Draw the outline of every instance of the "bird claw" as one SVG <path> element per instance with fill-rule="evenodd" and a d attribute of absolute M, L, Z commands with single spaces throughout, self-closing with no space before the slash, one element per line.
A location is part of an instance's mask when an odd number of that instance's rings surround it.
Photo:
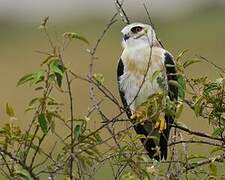
<path fill-rule="evenodd" d="M 139 119 L 142 115 L 143 113 L 140 111 L 136 111 L 132 114 L 131 118 L 132 120 L 137 119 Z"/>
<path fill-rule="evenodd" d="M 161 116 L 160 116 L 155 124 L 154 128 L 157 129 L 159 129 L 159 132 L 161 132 L 167 128 L 167 125 L 165 119 Z"/>

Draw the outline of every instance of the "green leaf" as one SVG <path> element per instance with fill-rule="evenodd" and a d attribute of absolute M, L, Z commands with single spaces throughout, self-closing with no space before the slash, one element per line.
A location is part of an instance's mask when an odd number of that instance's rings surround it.
<path fill-rule="evenodd" d="M 212 134 L 213 137 L 218 137 L 223 133 L 223 129 L 221 128 L 215 128 Z"/>
<path fill-rule="evenodd" d="M 45 88 L 43 87 L 39 87 L 35 88 L 35 91 L 42 90 Z"/>
<path fill-rule="evenodd" d="M 33 106 L 28 106 L 25 110 L 24 112 L 27 112 L 33 110 L 37 109 Z"/>
<path fill-rule="evenodd" d="M 184 50 L 177 56 L 176 61 L 179 61 L 182 56 L 187 52 L 190 50 L 186 49 Z"/>
<path fill-rule="evenodd" d="M 210 152 L 210 156 L 211 155 L 218 152 L 219 151 L 223 151 L 223 148 L 221 147 L 217 147 L 213 148 Z"/>
<path fill-rule="evenodd" d="M 50 61 L 50 59 L 54 58 L 58 58 L 52 55 L 50 55 L 41 63 L 41 67 L 42 66 Z"/>
<path fill-rule="evenodd" d="M 34 98 L 30 101 L 28 105 L 31 106 L 35 104 L 36 102 L 40 100 L 40 99 L 41 98 L 38 97 Z"/>
<path fill-rule="evenodd" d="M 193 60 L 188 60 L 183 63 L 183 67 L 186 68 L 191 65 L 202 61 L 198 60 L 195 60 L 191 59 Z"/>
<path fill-rule="evenodd" d="M 103 85 L 104 81 L 104 77 L 103 74 L 98 73 L 94 73 L 96 74 L 93 74 L 93 77 L 96 82 L 100 85 Z"/>
<path fill-rule="evenodd" d="M 132 173 L 134 172 L 127 172 L 123 173 L 123 174 L 120 179 L 123 180 L 134 180 L 139 179 Z"/>
<path fill-rule="evenodd" d="M 73 39 L 77 39 L 82 41 L 88 44 L 89 44 L 88 40 L 84 37 L 76 33 L 72 32 L 65 32 L 63 35 L 64 38 L 67 38 L 71 40 Z"/>
<path fill-rule="evenodd" d="M 80 125 L 76 125 L 74 129 L 74 133 L 75 139 L 78 139 L 81 133 L 81 126 Z"/>
<path fill-rule="evenodd" d="M 39 125 L 41 128 L 44 134 L 47 134 L 48 130 L 48 122 L 47 121 L 44 113 L 42 113 L 38 115 L 38 121 Z"/>
<path fill-rule="evenodd" d="M 33 80 L 33 73 L 29 74 L 24 76 L 20 79 L 19 80 L 17 83 L 17 86 L 21 85 L 32 80 Z"/>
<path fill-rule="evenodd" d="M 209 164 L 209 168 L 212 175 L 215 176 L 216 176 L 218 171 L 217 168 L 216 164 L 213 162 Z"/>
<path fill-rule="evenodd" d="M 3 128 L 0 128 L 0 135 L 3 134 L 7 133 L 5 132 L 7 131 Z"/>
<path fill-rule="evenodd" d="M 133 141 L 143 139 L 145 139 L 147 137 L 143 134 L 138 134 L 134 137 Z"/>
<path fill-rule="evenodd" d="M 101 143 L 102 141 L 102 140 L 101 136 L 97 133 L 95 134 L 94 135 L 95 139 L 96 138 L 97 143 Z"/>
<path fill-rule="evenodd" d="M 176 111 L 175 116 L 177 119 L 180 117 L 183 110 L 183 103 L 179 101 L 178 102 L 178 103 L 176 107 Z"/>
<path fill-rule="evenodd" d="M 195 154 L 191 154 L 188 158 L 188 160 L 199 159 L 208 159 L 208 157 L 201 155 Z"/>
<path fill-rule="evenodd" d="M 16 170 L 15 172 L 15 176 L 16 175 L 20 177 L 24 180 L 30 180 L 30 177 L 28 173 L 24 170 Z"/>
<path fill-rule="evenodd" d="M 55 132 L 55 128 L 56 124 L 55 126 L 55 121 L 51 121 L 51 125 L 50 129 L 51 127 L 51 132 L 54 133 Z"/>
<path fill-rule="evenodd" d="M 203 102 L 204 98 L 205 97 L 201 96 L 197 98 L 194 104 L 194 111 L 197 117 L 199 116 L 202 110 L 202 105 L 201 107 L 202 103 L 202 100 Z"/>
<path fill-rule="evenodd" d="M 51 70 L 54 74 L 55 75 L 58 86 L 61 87 L 62 85 L 62 81 L 63 75 L 65 71 L 65 69 L 59 60 L 58 59 L 51 62 L 53 63 L 50 64 L 50 68 Z"/>
<path fill-rule="evenodd" d="M 151 77 L 151 79 L 149 80 L 153 81 L 159 76 L 162 71 L 163 70 L 158 70 L 156 71 L 155 71 Z"/>
<path fill-rule="evenodd" d="M 44 80 L 44 71 L 42 70 L 40 71 L 39 71 L 33 74 L 33 79 L 32 83 L 36 84 Z"/>
<path fill-rule="evenodd" d="M 218 87 L 216 83 L 214 82 L 212 83 L 206 86 L 208 87 L 204 88 L 204 94 L 207 95 L 211 92 L 218 89 Z"/>
<path fill-rule="evenodd" d="M 15 114 L 13 109 L 11 105 L 7 103 L 6 104 L 6 112 L 9 117 L 15 117 Z"/>
<path fill-rule="evenodd" d="M 215 80 L 215 82 L 219 88 L 221 86 L 225 83 L 225 78 L 219 78 Z"/>
<path fill-rule="evenodd" d="M 50 67 L 52 71 L 56 74 L 58 74 L 62 76 L 63 76 L 64 70 L 64 69 L 60 61 L 59 60 L 55 60 L 51 63 Z"/>
<path fill-rule="evenodd" d="M 177 77 L 177 81 L 179 85 L 178 88 L 178 96 L 182 99 L 186 98 L 185 97 L 186 83 L 184 76 L 180 74 L 178 74 Z"/>
<path fill-rule="evenodd" d="M 29 74 L 24 76 L 17 82 L 17 86 L 24 84 L 28 82 L 31 82 L 32 85 L 32 83 L 36 84 L 44 80 L 44 72 L 45 71 L 42 70 L 38 71 L 34 73 Z"/>
<path fill-rule="evenodd" d="M 142 171 L 146 178 L 144 179 L 148 180 L 151 180 L 150 174 L 145 170 L 143 168 Z"/>

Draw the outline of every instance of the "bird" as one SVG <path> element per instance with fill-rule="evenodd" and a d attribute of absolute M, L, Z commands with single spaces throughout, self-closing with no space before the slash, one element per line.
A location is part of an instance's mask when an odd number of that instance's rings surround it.
<path fill-rule="evenodd" d="M 175 118 L 174 111 L 168 112 L 163 112 L 167 106 L 167 102 L 172 102 L 176 103 L 178 99 L 178 87 L 176 83 L 169 83 L 173 81 L 177 82 L 177 72 L 175 60 L 171 53 L 166 50 L 158 39 L 155 31 L 152 25 L 140 23 L 133 23 L 125 26 L 121 31 L 123 36 L 122 43 L 123 50 L 118 62 L 117 69 L 117 78 L 119 91 L 124 110 L 132 123 L 136 133 L 142 135 L 140 139 L 146 150 L 149 157 L 159 161 L 167 158 L 168 150 L 168 141 L 172 122 L 173 124 Z M 156 100 L 159 105 L 154 104 Z"/>

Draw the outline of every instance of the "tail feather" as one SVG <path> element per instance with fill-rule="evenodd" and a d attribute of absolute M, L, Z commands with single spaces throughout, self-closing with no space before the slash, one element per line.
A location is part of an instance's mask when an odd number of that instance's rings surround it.
<path fill-rule="evenodd" d="M 155 159 L 159 161 L 160 160 L 160 156 L 156 149 L 156 147 L 159 143 L 159 139 L 158 142 L 156 138 L 142 138 L 141 140 L 145 148 L 148 153 L 148 155 L 150 158 L 151 159 Z M 153 136 L 157 137 L 158 133 L 159 135 L 158 131 L 155 131 L 153 127 L 152 129 L 152 125 L 149 124 L 151 123 L 145 123 L 144 125 L 138 124 L 134 126 L 135 130 L 137 134 L 142 134 L 146 136 L 147 137 Z"/>
<path fill-rule="evenodd" d="M 165 160 L 167 159 L 168 149 L 168 142 L 171 125 L 169 124 L 172 124 L 174 120 L 171 116 L 167 116 L 166 114 L 165 119 L 167 124 L 167 128 L 161 133 L 160 134 L 156 128 L 155 130 L 151 123 L 147 122 L 144 125 L 138 124 L 134 126 L 135 130 L 137 134 L 142 134 L 146 136 L 147 137 L 153 136 L 156 137 L 156 138 L 142 138 L 141 140 L 145 148 L 148 153 L 148 156 L 152 159 L 160 160 L 165 159 Z M 157 152 L 157 151 L 156 147 L 159 146 L 160 152 Z M 157 137 L 159 137 L 159 140 L 157 141 Z"/>
<path fill-rule="evenodd" d="M 168 143 L 169 137 L 171 126 L 171 125 L 174 121 L 174 119 L 170 116 L 166 115 L 165 118 L 167 124 L 167 128 L 161 133 L 159 145 L 160 146 L 161 158 L 161 159 L 165 159 L 165 160 L 167 159 L 168 149 Z"/>

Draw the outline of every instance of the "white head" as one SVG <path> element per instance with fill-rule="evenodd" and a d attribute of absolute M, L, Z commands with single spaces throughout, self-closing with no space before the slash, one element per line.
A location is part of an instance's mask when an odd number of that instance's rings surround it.
<path fill-rule="evenodd" d="M 122 29 L 123 39 L 122 46 L 125 48 L 134 46 L 138 46 L 142 45 L 147 46 L 159 46 L 159 43 L 156 37 L 156 34 L 152 26 L 146 24 L 138 23 L 133 23 L 126 26 Z"/>

